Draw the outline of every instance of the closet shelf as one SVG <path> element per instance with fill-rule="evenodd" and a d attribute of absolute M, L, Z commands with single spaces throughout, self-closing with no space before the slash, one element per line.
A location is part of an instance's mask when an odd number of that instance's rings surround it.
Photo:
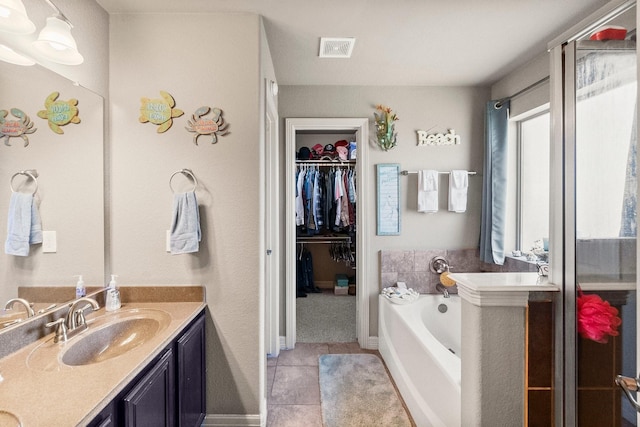
<path fill-rule="evenodd" d="M 345 242 L 351 242 L 351 236 L 297 236 L 296 240 L 298 244 L 299 243 L 324 243 Z"/>
<path fill-rule="evenodd" d="M 332 166 L 351 165 L 355 165 L 357 160 L 323 160 L 319 159 L 317 160 L 295 160 L 296 165 L 324 166 Z"/>

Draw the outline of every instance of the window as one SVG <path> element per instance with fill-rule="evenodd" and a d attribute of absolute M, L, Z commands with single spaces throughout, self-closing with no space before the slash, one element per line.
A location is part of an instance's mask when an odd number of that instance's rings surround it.
<path fill-rule="evenodd" d="M 549 179 L 550 145 L 550 113 L 546 112 L 517 122 L 518 136 L 518 160 L 518 177 L 516 233 L 516 248 L 524 252 L 530 251 L 535 241 L 547 239 L 549 235 Z"/>

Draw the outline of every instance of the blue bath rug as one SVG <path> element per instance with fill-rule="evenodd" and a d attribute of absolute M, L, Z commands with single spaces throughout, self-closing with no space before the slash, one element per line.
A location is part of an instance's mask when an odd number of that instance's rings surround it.
<path fill-rule="evenodd" d="M 412 423 L 403 406 L 381 360 L 376 356 L 371 354 L 327 354 L 319 356 L 319 376 L 323 425 L 327 427 L 372 427 L 376 426 L 385 427 L 411 427 Z"/>

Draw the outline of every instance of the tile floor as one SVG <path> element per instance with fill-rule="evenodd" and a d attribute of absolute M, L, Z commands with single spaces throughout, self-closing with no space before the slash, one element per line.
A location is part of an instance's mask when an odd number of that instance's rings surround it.
<path fill-rule="evenodd" d="M 297 343 L 295 349 L 281 351 L 279 358 L 267 358 L 268 392 L 268 410 L 267 427 L 322 427 L 322 423 L 318 369 L 318 357 L 323 354 L 370 353 L 380 356 L 378 351 L 361 349 L 356 341 L 352 343 Z"/>

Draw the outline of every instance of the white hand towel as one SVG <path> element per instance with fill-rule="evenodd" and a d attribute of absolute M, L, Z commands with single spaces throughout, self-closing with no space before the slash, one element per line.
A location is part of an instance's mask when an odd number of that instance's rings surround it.
<path fill-rule="evenodd" d="M 449 198 L 448 209 L 453 212 L 462 213 L 466 211 L 467 201 L 468 177 L 468 170 L 453 170 L 450 172 L 449 183 Z"/>
<path fill-rule="evenodd" d="M 198 206 L 195 192 L 190 192 L 186 193 L 178 193 L 174 194 L 173 213 L 170 235 L 170 248 L 171 254 L 181 254 L 198 252 L 201 239 L 201 232 L 199 218 Z"/>
<path fill-rule="evenodd" d="M 418 173 L 418 212 L 429 213 L 434 213 L 438 211 L 438 188 L 439 176 L 438 171 L 432 170 L 420 170 Z"/>
<path fill-rule="evenodd" d="M 21 256 L 29 256 L 29 244 L 42 243 L 42 231 L 40 217 L 32 194 L 14 192 L 11 196 L 8 215 L 7 238 L 5 245 L 5 253 L 10 255 Z"/>

